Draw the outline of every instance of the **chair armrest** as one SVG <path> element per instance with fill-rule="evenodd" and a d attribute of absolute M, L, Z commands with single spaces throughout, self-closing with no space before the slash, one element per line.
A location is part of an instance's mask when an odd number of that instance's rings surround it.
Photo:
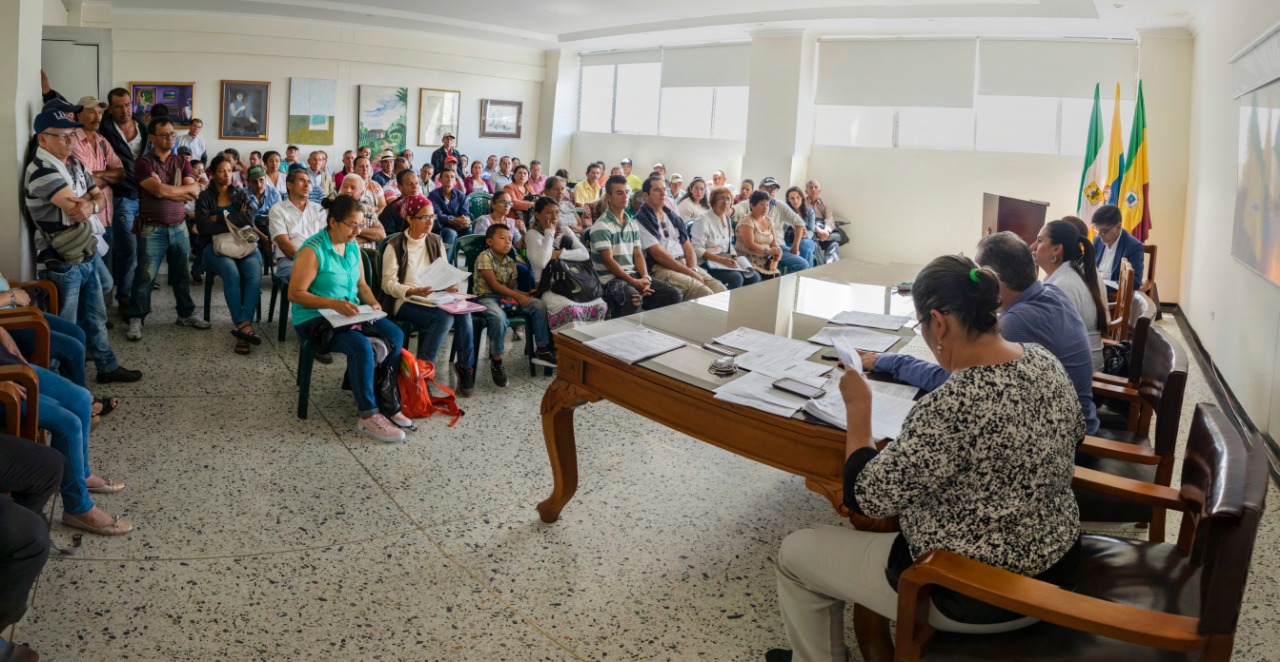
<path fill-rule="evenodd" d="M 25 330 L 35 330 L 35 338 L 33 355 L 27 359 L 37 365 L 47 368 L 50 362 L 50 334 L 48 323 L 41 312 L 36 309 L 27 307 L 23 308 L 0 311 L 0 324 L 6 331 Z"/>
<path fill-rule="evenodd" d="M 1162 508 L 1179 512 L 1183 512 L 1186 508 L 1179 496 L 1179 491 L 1173 488 L 1122 477 L 1083 467 L 1074 466 L 1073 486 L 1095 492 L 1158 508 Z"/>
<path fill-rule="evenodd" d="M 15 385 L 9 382 L 0 382 L 0 409 L 4 414 L 4 424 L 0 431 L 12 436 L 21 436 L 20 428 L 22 423 L 21 406 L 23 398 Z"/>
<path fill-rule="evenodd" d="M 1197 632 L 1198 618 L 1147 610 L 1074 593 L 1052 584 L 989 566 L 944 550 L 934 550 L 921 556 L 900 578 L 896 646 L 897 660 L 918 660 L 933 637 L 933 630 L 928 624 L 931 586 L 941 586 L 1005 609 L 1064 627 L 1150 647 L 1176 651 L 1187 651 L 1203 648 L 1207 640 Z"/>
<path fill-rule="evenodd" d="M 1162 458 L 1151 447 L 1103 439 L 1096 437 L 1086 436 L 1085 440 L 1076 450 L 1097 457 L 1120 460 L 1137 464 L 1152 465 L 1158 465 Z"/>
<path fill-rule="evenodd" d="M 43 290 L 49 303 L 49 314 L 58 315 L 60 311 L 58 291 L 56 286 L 51 280 L 45 279 L 30 281 L 18 281 L 10 282 L 10 288 L 34 288 Z"/>
<path fill-rule="evenodd" d="M 1094 381 L 1092 385 L 1093 394 L 1096 396 L 1103 396 L 1117 399 L 1140 405 L 1143 401 L 1138 391 L 1132 388 L 1125 386 L 1114 385 L 1109 383 Z"/>
<path fill-rule="evenodd" d="M 13 385 L 21 386 L 26 392 L 26 411 L 25 415 L 18 414 L 6 419 L 6 425 L 10 425 L 12 420 L 21 420 L 18 429 L 19 436 L 38 442 L 39 392 L 38 375 L 28 366 L 0 366 L 0 385 L 8 387 L 4 390 L 16 399 L 15 406 L 20 413 L 23 400 L 21 396 Z M 7 406 L 5 415 L 9 416 Z"/>
<path fill-rule="evenodd" d="M 1094 372 L 1092 376 L 1092 380 L 1095 384 L 1100 383 L 1104 383 L 1116 386 L 1128 388 L 1132 387 L 1131 382 L 1125 378 L 1100 372 Z"/>

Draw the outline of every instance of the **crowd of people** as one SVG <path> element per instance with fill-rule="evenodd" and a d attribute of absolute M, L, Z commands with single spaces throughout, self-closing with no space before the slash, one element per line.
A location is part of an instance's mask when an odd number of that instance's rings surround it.
<path fill-rule="evenodd" d="M 848 234 L 823 199 L 818 181 L 786 189 L 772 176 L 731 187 L 723 170 L 686 180 L 658 163 L 642 178 L 625 157 L 615 166 L 593 162 L 575 183 L 563 169 L 547 176 L 540 161 L 493 155 L 483 160 L 459 153 L 450 134 L 419 170 L 412 151 L 373 150 L 347 150 L 332 172 L 324 150 L 252 151 L 244 163 L 235 149 L 209 154 L 196 118 L 182 136 L 159 105 L 146 118 L 134 114 L 125 89 L 71 104 L 48 88 L 23 178 L 24 213 L 34 230 L 40 275 L 56 284 L 61 305 L 57 316 L 45 314 L 50 331 L 50 367 L 33 366 L 39 378 L 39 425 L 50 432 L 54 453 L 0 438 L 0 489 L 0 512 L 37 511 L 58 487 L 66 525 L 100 535 L 126 535 L 133 524 L 96 506 L 90 495 L 120 492 L 125 483 L 93 474 L 88 458 L 91 430 L 121 403 L 89 392 L 84 365 L 93 360 L 98 384 L 137 381 L 143 374 L 119 365 L 108 340 L 108 301 L 114 299 L 129 341 L 142 341 L 162 262 L 176 297 L 175 325 L 205 331 L 211 324 L 196 314 L 190 287 L 216 275 L 231 313 L 233 352 L 246 355 L 262 341 L 254 327 L 265 273 L 287 292 L 294 329 L 324 362 L 344 353 L 360 431 L 383 442 L 402 442 L 415 423 L 379 395 L 379 381 L 396 372 L 407 325 L 419 333 L 418 357 L 434 362 L 450 332 L 458 393 L 467 398 L 476 391 L 476 334 L 487 333 L 491 382 L 505 387 L 504 345 L 513 316 L 526 321 L 531 363 L 556 367 L 553 331 L 564 325 L 627 315 L 729 290 L 840 259 Z M 803 659 L 843 659 L 837 606 L 850 599 L 893 617 L 896 601 L 885 571 L 898 572 L 923 550 L 960 545 L 968 555 L 1023 574 L 1057 578 L 1070 561 L 1078 526 L 1070 493 L 1072 454 L 1081 437 L 1099 429 L 1089 381 L 1102 362 L 1101 334 L 1107 327 L 1106 295 L 1122 257 L 1141 264 L 1113 206 L 1106 206 L 1091 219 L 1097 239 L 1079 218 L 1049 222 L 1031 247 L 1009 232 L 985 237 L 973 263 L 962 257 L 937 258 L 915 280 L 915 308 L 937 364 L 898 354 L 865 354 L 862 366 L 927 390 L 896 443 L 877 453 L 869 439 L 869 389 L 857 370 L 840 382 L 850 416 L 845 502 L 855 514 L 903 517 L 902 534 L 867 534 L 846 530 L 806 530 L 789 536 L 779 558 L 779 588 L 788 637 Z M 47 531 L 13 526 L 3 547 L 27 541 L 34 553 L 8 567 L 12 595 L 0 596 L 0 628 L 16 620 L 48 548 Z M 438 294 L 418 279 L 435 262 L 461 263 L 472 269 L 469 290 L 478 312 L 452 312 L 429 299 Z M 936 627 L 994 632 L 1018 626 L 962 601 L 936 616 Z M 34 355 L 31 334 L 0 329 L 0 364 L 28 365 Z M 567 276 L 567 263 L 597 281 L 589 296 L 575 296 L 552 283 Z M 362 304 L 391 316 L 361 325 L 334 327 L 322 311 L 352 316 Z M 1024 544 L 971 538 L 970 531 L 1014 523 Z M 1007 500 L 1030 464 L 1044 474 L 1044 490 Z M 32 298 L 0 277 L 0 309 L 31 306 Z M 831 576 L 836 557 L 872 559 Z M 1036 395 L 1012 404 L 997 394 L 1012 390 Z"/>

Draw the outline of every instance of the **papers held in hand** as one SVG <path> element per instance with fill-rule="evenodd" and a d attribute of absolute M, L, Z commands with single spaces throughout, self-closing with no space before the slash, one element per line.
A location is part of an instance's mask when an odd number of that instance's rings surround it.
<path fill-rule="evenodd" d="M 470 274 L 466 271 L 454 267 L 445 259 L 437 259 L 415 277 L 418 287 L 428 287 L 437 293 L 466 281 Z"/>
<path fill-rule="evenodd" d="M 599 338 L 586 342 L 585 345 L 603 353 L 632 364 L 675 350 L 686 345 L 685 341 L 648 329 L 623 332 Z"/>
<path fill-rule="evenodd" d="M 325 319 L 335 328 L 340 328 L 363 323 L 375 321 L 383 318 L 387 316 L 385 312 L 378 310 L 374 310 L 370 305 L 360 305 L 357 314 L 353 316 L 344 316 L 333 310 L 325 308 L 320 310 L 321 315 Z"/>

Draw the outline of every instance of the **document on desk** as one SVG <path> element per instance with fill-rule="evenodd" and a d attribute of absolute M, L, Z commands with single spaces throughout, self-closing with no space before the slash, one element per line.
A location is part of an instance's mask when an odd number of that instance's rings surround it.
<path fill-rule="evenodd" d="M 761 351 L 752 351 L 738 357 L 735 362 L 740 368 L 772 377 L 776 380 L 788 377 L 804 380 L 808 378 L 819 377 L 833 370 L 833 365 L 813 362 L 807 360 L 814 352 L 813 346 L 806 343 L 804 347 L 786 351 L 765 352 Z"/>
<path fill-rule="evenodd" d="M 813 348 L 803 341 L 786 338 L 773 334 L 746 327 L 740 327 L 734 331 L 715 338 L 715 342 L 721 345 L 750 352 L 799 352 L 802 348 L 806 348 L 809 354 L 813 354 Z"/>
<path fill-rule="evenodd" d="M 908 317 L 856 311 L 846 311 L 838 314 L 829 321 L 833 324 L 866 327 L 892 331 L 896 331 L 912 320 Z"/>
<path fill-rule="evenodd" d="M 320 309 L 321 316 L 330 323 L 335 329 L 339 328 L 378 320 L 387 316 L 385 312 L 378 310 L 374 310 L 370 305 L 359 305 L 357 314 L 353 316 L 344 316 L 331 309 L 325 308 Z"/>
<path fill-rule="evenodd" d="M 874 382 L 870 382 L 873 391 L 871 428 L 873 439 L 895 439 L 900 436 L 903 423 L 914 405 L 914 401 L 898 395 L 908 392 L 903 389 L 903 385 Z M 839 389 L 839 375 L 832 377 L 826 387 L 826 395 L 821 398 L 809 400 L 802 406 L 805 412 L 826 423 L 845 430 L 847 423 L 847 410 Z M 905 389 L 919 390 L 909 386 Z"/>
<path fill-rule="evenodd" d="M 807 399 L 773 387 L 774 378 L 759 372 L 751 372 L 715 389 L 715 399 L 742 405 L 785 417 L 791 417 L 805 405 Z M 820 386 L 823 380 L 801 380 L 816 386 Z"/>
<path fill-rule="evenodd" d="M 887 350 L 900 340 L 900 336 L 887 334 L 857 327 L 825 327 L 809 339 L 809 342 L 830 346 L 834 346 L 835 339 L 839 338 L 845 345 L 850 345 L 859 350 L 874 352 L 883 352 Z"/>
<path fill-rule="evenodd" d="M 927 362 L 937 364 L 938 362 L 932 351 L 928 348 L 927 344 L 922 336 L 915 336 L 911 341 L 897 352 L 897 353 L 914 357 Z"/>
<path fill-rule="evenodd" d="M 606 354 L 632 364 L 675 350 L 688 344 L 682 340 L 650 329 L 642 329 L 635 331 L 629 331 L 602 337 L 586 342 L 585 345 Z"/>
<path fill-rule="evenodd" d="M 418 287 L 430 287 L 434 291 L 442 291 L 466 281 L 470 274 L 466 271 L 457 268 L 451 265 L 447 259 L 437 259 L 426 268 L 415 276 Z"/>

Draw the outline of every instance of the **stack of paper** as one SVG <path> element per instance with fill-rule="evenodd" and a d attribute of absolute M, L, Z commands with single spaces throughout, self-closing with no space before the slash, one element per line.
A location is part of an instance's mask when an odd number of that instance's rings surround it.
<path fill-rule="evenodd" d="M 445 291 L 434 291 L 425 297 L 419 296 L 411 296 L 409 299 L 416 302 L 431 305 L 440 306 L 453 303 L 461 300 L 473 298 L 475 295 L 459 293 L 453 293 Z"/>
<path fill-rule="evenodd" d="M 428 287 L 437 292 L 442 291 L 466 281 L 470 274 L 449 264 L 448 260 L 442 259 L 437 259 L 415 277 L 416 282 L 418 287 Z"/>
<path fill-rule="evenodd" d="M 856 311 L 846 311 L 838 314 L 829 321 L 833 324 L 859 326 L 895 331 L 899 329 L 905 324 L 911 321 L 910 317 L 889 315 Z"/>
<path fill-rule="evenodd" d="M 628 331 L 599 338 L 586 342 L 585 345 L 631 364 L 675 350 L 686 345 L 685 341 L 648 329 L 634 331 Z"/>
<path fill-rule="evenodd" d="M 722 345 L 747 351 L 785 351 L 793 347 L 807 347 L 805 342 L 788 338 L 746 327 L 740 327 L 734 331 L 715 338 L 715 342 Z M 812 348 L 809 349 L 812 354 Z"/>
<path fill-rule="evenodd" d="M 744 375 L 715 389 L 715 399 L 743 405 L 781 416 L 791 417 L 805 405 L 806 399 L 800 396 L 774 388 L 772 384 L 775 379 L 762 373 L 752 372 Z M 817 385 L 813 380 L 800 380 Z"/>
<path fill-rule="evenodd" d="M 932 351 L 928 348 L 927 344 L 922 336 L 915 336 L 911 341 L 897 352 L 897 353 L 914 357 L 930 363 L 937 364 L 938 362 Z"/>
<path fill-rule="evenodd" d="M 830 346 L 834 346 L 835 340 L 839 339 L 844 343 L 860 350 L 874 352 L 883 352 L 887 350 L 900 340 L 900 336 L 887 334 L 856 327 L 825 327 L 809 339 L 809 342 Z"/>
<path fill-rule="evenodd" d="M 870 385 L 873 393 L 871 426 L 873 439 L 896 439 L 901 433 L 902 425 L 915 403 L 912 398 L 918 390 L 914 387 L 903 385 L 871 381 Z M 802 408 L 805 412 L 826 423 L 845 430 L 847 422 L 847 412 L 838 384 L 840 376 L 834 376 L 826 387 L 827 394 L 821 398 L 807 401 Z"/>
<path fill-rule="evenodd" d="M 826 374 L 832 369 L 831 365 L 807 361 L 815 352 L 814 346 L 806 342 L 782 337 L 744 327 L 714 339 L 720 345 L 746 350 L 744 354 L 737 357 L 736 363 L 741 368 L 769 376 L 775 380 L 790 377 L 802 380 Z"/>
<path fill-rule="evenodd" d="M 376 321 L 387 316 L 385 312 L 378 310 L 374 310 L 370 305 L 360 305 L 357 314 L 353 316 L 344 316 L 333 310 L 325 308 L 320 310 L 322 317 L 328 321 L 334 328 L 338 328 L 366 322 Z"/>

